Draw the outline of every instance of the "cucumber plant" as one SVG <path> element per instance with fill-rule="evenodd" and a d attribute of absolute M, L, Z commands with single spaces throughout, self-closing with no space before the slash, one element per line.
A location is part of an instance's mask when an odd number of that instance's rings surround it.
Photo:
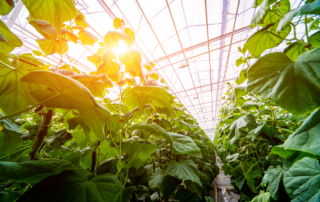
<path fill-rule="evenodd" d="M 4 23 L 0 21 L 0 132 L 0 201 L 84 201 L 96 202 L 105 201 L 110 202 L 123 201 L 213 201 L 209 196 L 209 191 L 212 187 L 211 183 L 220 170 L 215 164 L 215 155 L 212 142 L 180 102 L 175 100 L 159 75 L 152 70 L 155 65 L 151 63 L 141 67 L 141 54 L 132 47 L 135 40 L 134 32 L 126 26 L 123 20 L 116 18 L 113 23 L 115 30 L 108 32 L 101 41 L 87 29 L 88 25 L 83 14 L 76 8 L 73 0 L 38 0 L 34 1 L 22 0 L 29 12 L 28 22 L 44 37 L 37 41 L 41 50 L 33 50 L 32 53 L 12 54 L 13 48 L 22 46 L 23 42 L 9 30 Z M 97 70 L 87 74 L 69 64 L 65 64 L 61 58 L 68 53 L 68 43 L 73 43 L 79 46 L 92 46 L 98 42 L 100 46 L 97 53 L 87 58 Z M 0 15 L 7 15 L 14 6 L 14 1 L 7 0 L 0 3 Z M 61 61 L 55 65 L 47 62 L 43 59 L 52 54 L 60 55 Z M 120 92 L 118 98 L 114 100 L 108 98 L 108 90 L 114 86 Z M 127 47 L 123 53 L 117 54 L 113 51 L 120 43 L 124 43 Z"/>
<path fill-rule="evenodd" d="M 251 23 L 251 28 L 259 26 L 259 30 L 248 39 L 243 48 L 239 47 L 239 51 L 244 55 L 235 61 L 237 66 L 244 65 L 236 82 L 239 86 L 230 85 L 220 112 L 214 143 L 221 160 L 225 163 L 223 167 L 225 173 L 231 175 L 232 182 L 236 190 L 241 194 L 241 201 L 320 201 L 320 181 L 319 177 L 320 169 L 319 161 L 320 157 L 319 148 L 320 132 L 319 127 L 320 105 L 319 100 L 320 84 L 320 60 L 320 31 L 319 27 L 320 1 L 301 1 L 297 9 L 290 9 L 290 1 L 286 0 L 274 1 L 265 0 L 255 1 L 254 7 L 260 6 Z M 271 52 L 272 48 L 279 46 L 287 46 L 283 52 Z M 298 28 L 303 30 L 303 34 L 297 32 Z M 251 63 L 252 58 L 256 60 Z M 293 38 L 289 38 L 292 34 Z"/>

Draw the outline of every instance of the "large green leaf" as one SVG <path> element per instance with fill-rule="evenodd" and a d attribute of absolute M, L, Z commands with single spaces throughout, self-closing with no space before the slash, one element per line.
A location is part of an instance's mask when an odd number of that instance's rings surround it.
<path fill-rule="evenodd" d="M 292 200 L 292 202 L 314 202 L 319 201 L 320 197 L 320 170 L 319 161 L 315 159 L 311 158 L 305 157 L 294 164 L 284 175 L 284 183 L 286 190 L 288 194 Z"/>
<path fill-rule="evenodd" d="M 201 153 L 201 150 L 189 136 L 173 133 L 169 133 L 169 134 L 172 138 L 173 141 L 172 146 L 172 153 L 179 155 L 185 155 Z"/>
<path fill-rule="evenodd" d="M 242 167 L 243 174 L 246 180 L 248 185 L 250 188 L 252 192 L 256 192 L 255 183 L 255 178 L 261 176 L 262 172 L 257 164 L 252 164 L 248 162 L 242 161 L 240 163 L 241 169 Z"/>
<path fill-rule="evenodd" d="M 0 144 L 0 152 L 7 153 L 5 154 L 10 154 L 17 150 L 21 145 L 22 145 L 23 141 L 21 137 L 23 135 L 18 127 L 7 119 L 2 119 L 4 120 L 0 120 L 0 124 L 4 124 L 4 128 L 1 130 L 0 131 L 0 138 L 2 142 L 2 144 Z M 0 118 L 2 116 L 1 112 L 0 114 Z"/>
<path fill-rule="evenodd" d="M 260 58 L 249 69 L 247 73 L 248 79 L 246 90 L 253 94 L 257 95 L 264 99 L 270 99 L 285 109 L 289 111 L 297 117 L 299 117 L 313 111 L 320 106 L 320 77 L 318 73 L 320 69 L 320 48 L 317 48 L 299 56 L 296 61 L 292 61 L 285 53 L 275 52 L 277 53 L 271 53 Z"/>
<path fill-rule="evenodd" d="M 19 198 L 18 202 L 26 201 L 41 202 L 50 200 L 51 201 L 57 201 L 80 202 L 114 202 L 118 194 L 120 194 L 123 189 L 123 186 L 116 176 L 111 174 L 107 174 L 99 175 L 89 180 L 90 173 L 86 170 L 82 169 L 70 169 L 72 170 L 67 170 L 57 175 L 49 177 L 37 184 L 31 189 L 26 192 Z"/>
<path fill-rule="evenodd" d="M 153 136 L 157 138 L 162 138 L 166 139 L 166 141 L 172 144 L 173 141 L 171 135 L 165 130 L 161 127 L 156 124 L 144 124 L 138 123 L 140 124 L 135 124 L 129 127 L 128 130 L 142 130 L 146 131 Z"/>
<path fill-rule="evenodd" d="M 272 166 L 271 165 L 265 173 L 263 180 L 261 184 L 269 183 L 268 188 L 268 189 L 271 195 L 275 200 L 279 200 L 280 198 L 280 187 L 283 176 L 283 170 L 279 164 L 276 168 Z"/>
<path fill-rule="evenodd" d="M 275 23 L 277 24 L 282 18 L 282 16 L 286 14 L 286 13 L 290 11 L 290 1 L 288 0 L 281 0 L 277 2 L 279 3 L 273 5 L 271 9 L 269 9 L 263 21 L 264 24 L 260 25 L 264 27 L 268 25 L 268 24 Z"/>
<path fill-rule="evenodd" d="M 42 71 L 35 71 L 37 72 L 32 72 L 24 76 L 20 81 L 36 84 L 43 85 L 47 89 L 38 89 L 31 92 L 32 96 L 33 96 L 40 102 L 56 95 L 58 96 L 44 104 L 47 107 L 70 109 L 77 109 L 80 113 L 80 115 L 89 126 L 91 127 L 98 139 L 102 141 L 104 139 L 103 124 L 110 118 L 110 114 L 108 110 L 104 107 L 96 102 L 88 89 L 84 85 L 77 81 L 68 77 L 58 74 L 50 72 Z"/>
<path fill-rule="evenodd" d="M 318 109 L 307 118 L 301 126 L 301 127 L 288 137 L 288 138 L 284 143 L 284 148 L 286 149 L 305 152 L 316 155 L 320 155 L 320 123 L 320 109 Z"/>
<path fill-rule="evenodd" d="M 180 201 L 178 202 L 199 202 L 199 200 L 195 194 L 187 190 L 188 189 L 181 188 L 181 190 L 180 188 L 176 194 L 176 198 Z"/>
<path fill-rule="evenodd" d="M 265 193 L 260 194 L 251 200 L 251 202 L 269 202 L 271 199 L 270 193 L 267 192 Z"/>
<path fill-rule="evenodd" d="M 279 24 L 277 29 L 278 31 L 282 31 L 284 27 L 285 27 L 289 24 L 291 19 L 297 16 L 299 16 L 307 14 L 313 14 L 320 15 L 320 1 L 318 0 L 314 2 L 309 4 L 306 4 L 298 8 L 293 10 L 285 15 L 281 20 Z"/>
<path fill-rule="evenodd" d="M 77 10 L 75 6 L 75 2 L 71 0 L 22 0 L 22 1 L 28 10 L 31 16 L 36 19 L 46 21 L 54 26 L 57 32 L 58 33 L 59 33 L 63 23 L 67 21 L 71 21 L 73 19 L 77 17 Z"/>
<path fill-rule="evenodd" d="M 68 161 L 60 159 L 47 159 L 45 160 L 30 161 L 20 162 L 0 162 L 0 177 L 4 179 L 14 180 L 27 183 L 37 183 L 46 178 L 53 175 L 56 175 L 67 169 L 72 169 L 73 167 Z"/>
<path fill-rule="evenodd" d="M 169 110 L 171 117 L 175 117 L 175 114 L 171 106 L 174 100 L 172 95 L 164 89 L 159 87 L 150 87 L 140 86 L 136 86 L 132 88 L 127 88 L 123 93 L 123 102 L 128 106 L 130 110 L 134 109 L 136 107 L 143 106 L 148 103 L 151 103 L 158 107 L 165 108 Z"/>
<path fill-rule="evenodd" d="M 36 86 L 20 82 L 20 80 L 22 77 L 30 72 L 37 70 L 41 68 L 36 66 L 40 63 L 35 59 L 20 55 L 22 56 L 16 56 L 25 61 L 35 64 L 36 65 L 31 65 L 25 62 L 17 60 L 11 63 L 7 62 L 7 63 L 0 61 L 0 84 L 1 82 L 0 91 L 0 106 L 5 113 L 11 113 L 25 108 L 29 105 L 33 98 L 30 95 L 30 91 Z"/>
<path fill-rule="evenodd" d="M 1 1 L 0 2 L 0 15 L 5 15 L 9 14 L 11 10 L 12 10 L 15 5 L 13 0 L 3 0 Z"/>
<path fill-rule="evenodd" d="M 168 168 L 166 174 L 170 175 L 177 178 L 177 179 L 184 180 L 191 180 L 200 185 L 201 187 L 202 185 L 202 184 L 199 177 L 199 172 L 197 167 L 195 163 L 190 159 L 180 159 L 178 163 L 176 160 L 171 160 L 168 166 Z"/>
<path fill-rule="evenodd" d="M 256 121 L 254 116 L 251 114 L 249 113 L 239 118 L 235 121 L 233 122 L 230 128 L 230 132 L 229 136 L 232 137 L 234 133 L 236 137 L 239 138 L 241 134 L 241 133 L 240 129 L 246 127 L 250 126 L 254 126 L 256 125 Z"/>
<path fill-rule="evenodd" d="M 257 25 L 259 24 L 263 24 L 264 19 L 266 16 L 270 7 L 270 3 L 271 4 L 275 2 L 275 0 L 263 0 L 262 4 L 260 6 L 259 10 L 257 12 L 254 16 L 250 24 L 251 28 L 252 28 Z"/>
<path fill-rule="evenodd" d="M 131 140 L 130 140 L 123 142 L 122 147 L 122 148 L 126 153 L 128 156 L 128 162 L 127 167 L 134 167 L 137 169 L 143 165 L 148 159 L 155 150 L 159 148 L 153 143 L 149 141 L 146 141 L 144 144 L 144 140 L 135 141 Z"/>
<path fill-rule="evenodd" d="M 298 56 L 308 51 L 308 50 L 303 43 L 295 42 L 293 43 L 287 47 L 284 51 L 289 58 L 294 61 L 298 58 Z M 320 31 L 317 32 L 313 34 L 309 37 L 309 44 L 313 45 L 309 48 L 311 49 L 314 49 L 320 47 Z"/>
<path fill-rule="evenodd" d="M 42 39 L 36 40 L 36 41 L 41 49 L 46 55 L 50 55 L 56 53 L 62 55 L 68 51 L 68 43 L 63 39 L 56 39 L 56 37 L 51 37 L 47 39 Z"/>
<path fill-rule="evenodd" d="M 99 74 L 101 75 L 75 75 L 69 76 L 72 78 L 79 81 L 80 82 L 90 90 L 93 96 L 98 97 L 103 97 L 105 96 L 106 88 L 112 88 L 113 86 L 113 85 L 109 78 L 104 74 Z"/>
<path fill-rule="evenodd" d="M 180 182 L 181 181 L 176 178 L 164 173 L 164 171 L 158 168 L 157 168 L 155 172 L 149 177 L 149 184 L 150 188 L 158 188 L 161 192 L 162 193 L 164 198 L 169 198 L 169 197 L 176 189 L 179 186 Z"/>
<path fill-rule="evenodd" d="M 277 46 L 283 41 L 290 32 L 292 27 L 288 26 L 280 33 L 278 34 L 277 35 L 274 29 L 275 24 L 273 23 L 268 25 L 264 28 L 258 31 L 249 38 L 244 46 L 247 47 L 250 54 L 257 58 L 266 50 Z"/>
<path fill-rule="evenodd" d="M 0 53 L 4 53 L 7 54 L 14 50 L 15 47 L 21 47 L 23 44 L 21 40 L 14 34 L 10 31 L 6 25 L 0 20 L 0 34 L 5 38 L 7 42 L 0 41 Z"/>

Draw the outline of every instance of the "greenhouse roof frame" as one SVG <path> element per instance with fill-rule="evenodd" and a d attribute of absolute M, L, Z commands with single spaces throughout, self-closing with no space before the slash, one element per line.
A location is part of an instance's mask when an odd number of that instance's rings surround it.
<path fill-rule="evenodd" d="M 187 109 L 197 120 L 201 127 L 207 131 L 208 135 L 212 138 L 220 108 L 223 102 L 222 97 L 227 88 L 226 83 L 235 81 L 244 66 L 236 67 L 235 60 L 242 55 L 236 49 L 243 45 L 248 38 L 257 29 L 251 29 L 249 25 L 256 9 L 251 7 L 254 0 L 245 1 L 237 0 L 222 0 L 218 1 L 208 0 L 197 1 L 193 0 L 165 0 L 157 1 L 135 0 L 76 0 L 76 6 L 86 17 L 89 25 L 87 29 L 102 39 L 108 30 L 113 30 L 112 22 L 114 18 L 119 17 L 123 19 L 136 35 L 136 41 L 133 47 L 141 53 L 143 60 L 143 65 L 152 62 L 157 66 L 152 70 L 159 74 L 160 78 L 164 78 L 171 92 Z M 33 49 L 39 49 L 38 44 L 34 41 L 42 37 L 27 22 L 28 11 L 23 7 L 22 3 L 18 0 L 15 9 L 7 16 L 1 18 L 24 43 L 23 47 L 15 49 L 14 53 L 29 52 Z M 50 55 L 45 59 L 56 64 L 64 63 L 69 64 L 71 60 L 75 62 L 71 63 L 84 72 L 95 71 L 95 65 L 85 59 L 96 52 L 99 46 L 89 47 L 82 44 L 81 50 L 70 46 L 68 54 L 61 58 L 57 55 Z M 109 96 L 116 96 L 120 91 L 116 88 L 112 88 Z M 297 7 L 297 0 L 291 0 L 292 7 Z"/>

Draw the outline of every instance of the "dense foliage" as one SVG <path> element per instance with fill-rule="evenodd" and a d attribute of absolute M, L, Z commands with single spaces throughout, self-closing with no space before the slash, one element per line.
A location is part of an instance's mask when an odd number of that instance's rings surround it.
<path fill-rule="evenodd" d="M 319 28 L 320 0 L 313 0 L 301 1 L 299 7 L 290 11 L 290 2 L 286 0 L 275 1 L 271 0 L 255 1 L 254 7 L 259 7 L 251 23 L 251 27 L 260 26 L 260 29 L 249 38 L 243 48 L 238 49 L 245 55 L 237 60 L 237 66 L 243 65 L 248 67 L 242 70 L 236 82 L 239 86 L 230 85 L 226 95 L 224 104 L 221 109 L 214 142 L 216 146 L 217 152 L 224 164 L 223 168 L 225 173 L 231 175 L 232 182 L 236 190 L 241 194 L 241 201 L 258 201 L 262 202 L 275 201 L 313 202 L 320 201 L 320 167 L 319 163 L 320 155 L 320 60 L 320 32 Z M 286 42 L 287 46 L 283 52 L 271 52 L 270 49 L 278 46 Z M 298 38 L 297 27 L 303 28 L 304 34 Z M 293 33 L 293 39 L 288 38 L 289 32 Z M 246 85 L 239 85 L 246 81 Z"/>
<path fill-rule="evenodd" d="M 165 81 L 152 71 L 154 63 L 141 67 L 141 54 L 131 47 L 135 40 L 134 32 L 125 25 L 124 21 L 118 18 L 114 19 L 114 28 L 119 31 L 109 31 L 104 37 L 104 42 L 98 42 L 98 38 L 86 29 L 88 25 L 84 16 L 76 8 L 73 0 L 22 0 L 30 14 L 28 21 L 44 38 L 37 41 L 41 50 L 35 50 L 31 53 L 18 54 L 10 54 L 15 48 L 23 45 L 22 41 L 10 31 L 4 23 L 0 21 L 0 181 L 0 201 L 8 202 L 17 201 L 88 201 L 92 202 L 109 201 L 166 201 L 170 200 L 189 201 L 213 201 L 208 195 L 212 181 L 219 171 L 215 165 L 215 155 L 212 143 L 197 123 L 189 114 L 180 102 L 177 102 L 164 85 Z M 61 60 L 59 64 L 52 65 L 42 59 L 52 54 L 61 55 L 68 54 L 68 43 L 73 43 L 83 46 L 99 43 L 100 47 L 97 53 L 87 58 L 97 70 L 86 74 L 74 67 L 72 62 L 66 64 Z M 7 15 L 14 6 L 14 1 L 4 0 L 0 2 L 0 15 Z M 116 86 L 120 92 L 119 96 L 115 101 L 108 98 L 108 89 Z M 123 42 L 127 47 L 124 52 L 117 55 L 111 50 Z"/>

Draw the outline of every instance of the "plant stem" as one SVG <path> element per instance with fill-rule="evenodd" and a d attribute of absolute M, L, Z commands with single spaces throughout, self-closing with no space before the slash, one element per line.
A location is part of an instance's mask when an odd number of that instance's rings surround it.
<path fill-rule="evenodd" d="M 310 42 L 309 44 L 310 40 L 309 42 L 309 37 L 307 25 L 307 14 L 305 14 L 305 20 L 304 18 L 305 24 L 305 29 L 307 40 L 307 49 L 310 50 L 310 46 L 309 48 Z"/>
<path fill-rule="evenodd" d="M 1 116 L 0 119 L 0 120 L 12 117 L 27 111 L 38 106 L 47 102 L 59 96 L 61 94 L 57 94 L 59 95 L 56 95 L 43 101 L 36 104 L 32 106 L 18 111 L 11 114 L 9 114 L 5 116 Z"/>

